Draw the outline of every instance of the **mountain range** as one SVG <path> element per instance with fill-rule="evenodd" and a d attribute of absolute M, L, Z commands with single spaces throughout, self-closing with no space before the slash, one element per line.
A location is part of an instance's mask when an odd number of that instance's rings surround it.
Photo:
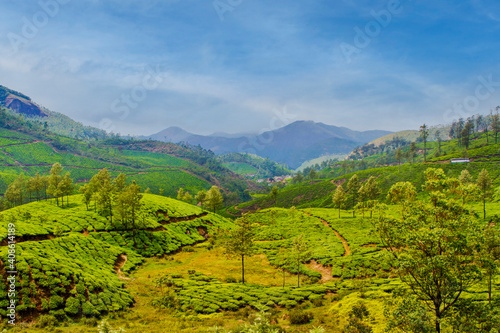
<path fill-rule="evenodd" d="M 257 134 L 229 135 L 225 134 L 201 135 L 190 133 L 178 127 L 170 127 L 146 138 L 167 142 L 186 142 L 192 145 L 198 145 L 217 154 L 235 153 L 251 153 L 262 157 L 266 157 L 277 162 L 286 164 L 293 169 L 297 168 L 305 161 L 329 154 L 348 154 L 356 147 L 391 133 L 384 130 L 356 131 L 343 127 L 339 127 L 311 121 L 297 121 L 278 129 Z"/>
<path fill-rule="evenodd" d="M 211 135 L 199 135 L 188 132 L 178 127 L 170 127 L 153 135 L 140 137 L 142 138 L 175 143 L 184 142 L 210 150 L 219 155 L 229 153 L 251 153 L 286 165 L 290 168 L 296 169 L 304 162 L 326 155 L 337 154 L 349 154 L 355 148 L 391 133 L 387 131 L 375 130 L 360 132 L 343 127 L 339 127 L 311 121 L 297 121 L 279 129 L 263 132 L 259 134 L 243 133 L 230 134 L 226 133 L 215 133 Z M 59 134 L 80 139 L 99 138 L 105 138 L 104 131 L 81 124 L 59 113 L 51 111 L 39 106 L 26 95 L 0 85 L 0 106 L 8 108 L 18 113 L 37 118 L 47 124 L 51 130 Z"/>

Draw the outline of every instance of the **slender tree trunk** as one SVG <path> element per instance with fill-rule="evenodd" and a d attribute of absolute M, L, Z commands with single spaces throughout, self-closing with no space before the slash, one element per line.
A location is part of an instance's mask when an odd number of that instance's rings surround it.
<path fill-rule="evenodd" d="M 484 217 L 482 218 L 486 219 L 486 215 L 485 202 L 486 200 L 484 199 L 486 199 L 484 195 L 483 198 L 483 213 Z"/>
<path fill-rule="evenodd" d="M 492 286 L 492 275 L 491 271 L 489 275 L 488 288 L 488 297 L 489 303 L 491 306 Z"/>
<path fill-rule="evenodd" d="M 298 263 L 297 266 L 297 286 L 299 289 L 300 285 L 300 263 Z"/>
<path fill-rule="evenodd" d="M 243 285 L 245 283 L 244 274 L 244 255 L 241 256 L 242 264 L 242 281 Z"/>
<path fill-rule="evenodd" d="M 339 207 L 339 218 L 340 220 L 340 215 L 341 209 L 339 205 Z"/>
<path fill-rule="evenodd" d="M 355 218 L 355 208 L 354 207 L 355 203 L 355 199 L 353 195 L 353 201 L 352 199 L 353 207 L 353 218 Z"/>

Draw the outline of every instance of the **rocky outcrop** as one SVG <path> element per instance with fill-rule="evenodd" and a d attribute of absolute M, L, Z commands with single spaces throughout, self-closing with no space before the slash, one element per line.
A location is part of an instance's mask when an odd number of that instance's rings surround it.
<path fill-rule="evenodd" d="M 18 113 L 30 116 L 46 117 L 49 115 L 39 107 L 29 100 L 10 94 L 5 98 L 5 100 L 3 103 L 5 107 L 9 108 Z"/>

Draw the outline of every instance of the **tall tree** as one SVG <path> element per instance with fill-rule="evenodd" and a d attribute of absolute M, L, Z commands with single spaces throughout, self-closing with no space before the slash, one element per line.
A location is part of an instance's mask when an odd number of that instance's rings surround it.
<path fill-rule="evenodd" d="M 21 174 L 16 178 L 14 182 L 9 185 L 5 193 L 5 199 L 6 199 L 14 206 L 23 204 L 25 188 L 26 186 L 26 181 L 24 177 L 25 176 Z"/>
<path fill-rule="evenodd" d="M 356 201 L 358 193 L 360 186 L 360 182 L 359 182 L 357 174 L 354 174 L 350 179 L 347 185 L 347 189 L 352 199 L 353 217 L 355 217 L 355 210 L 354 208 L 356 204 Z"/>
<path fill-rule="evenodd" d="M 415 163 L 415 159 L 417 155 L 417 150 L 418 150 L 415 142 L 411 142 L 410 147 L 410 156 L 412 160 L 413 163 Z"/>
<path fill-rule="evenodd" d="M 474 199 L 480 197 L 480 192 L 478 187 L 475 183 L 471 175 L 467 169 L 463 169 L 458 179 L 460 184 L 457 190 L 458 194 L 462 199 L 462 206 L 466 205 L 465 204 L 467 199 Z"/>
<path fill-rule="evenodd" d="M 470 137 L 471 133 L 473 130 L 474 126 L 472 122 L 470 121 L 468 121 L 465 125 L 462 131 L 461 136 L 461 140 L 463 147 L 464 145 L 467 150 L 469 147 L 470 141 Z"/>
<path fill-rule="evenodd" d="M 124 173 L 120 173 L 113 181 L 112 184 L 116 192 L 120 192 L 124 191 L 127 185 L 126 184 L 126 176 Z"/>
<path fill-rule="evenodd" d="M 203 205 L 206 199 L 207 193 L 206 191 L 202 190 L 201 190 L 196 194 L 195 199 L 199 204 L 200 202 L 202 206 Z"/>
<path fill-rule="evenodd" d="M 300 266 L 305 260 L 309 259 L 311 255 L 311 251 L 309 249 L 307 244 L 304 239 L 304 235 L 303 234 L 293 239 L 292 248 L 290 254 L 291 261 L 296 265 L 297 273 L 297 287 L 300 287 Z"/>
<path fill-rule="evenodd" d="M 223 197 L 219 190 L 220 189 L 216 186 L 212 186 L 207 192 L 206 199 L 206 206 L 215 213 L 216 210 L 222 207 L 223 203 Z"/>
<path fill-rule="evenodd" d="M 441 132 L 438 128 L 438 131 L 437 129 L 434 135 L 435 139 L 438 143 L 438 152 L 441 156 L 441 149 L 442 141 L 441 136 Z"/>
<path fill-rule="evenodd" d="M 111 178 L 110 174 L 106 168 L 104 168 L 91 178 L 91 185 L 95 192 L 95 200 L 101 214 L 110 217 L 110 222 L 113 223 L 113 211 L 112 206 L 113 202 L 114 188 Z"/>
<path fill-rule="evenodd" d="M 67 199 L 67 205 L 69 205 L 69 196 L 74 190 L 73 180 L 70 176 L 70 172 L 66 172 L 60 184 L 59 185 L 61 189 L 62 201 L 62 205 L 64 205 L 64 195 L 66 195 Z"/>
<path fill-rule="evenodd" d="M 495 114 L 491 114 L 491 125 L 492 131 L 495 137 L 495 144 L 497 144 L 498 134 L 500 131 L 500 116 L 498 112 L 499 111 L 499 107 L 496 107 L 496 112 Z"/>
<path fill-rule="evenodd" d="M 426 124 L 422 124 L 424 125 L 420 126 L 420 136 L 423 140 L 424 144 L 424 162 L 426 162 L 426 148 L 427 140 L 429 135 L 429 131 L 427 126 Z"/>
<path fill-rule="evenodd" d="M 401 148 L 398 148 L 396 152 L 396 153 L 395 157 L 398 162 L 398 169 L 400 173 L 400 171 L 401 161 L 403 157 L 403 153 Z"/>
<path fill-rule="evenodd" d="M 182 201 L 184 196 L 184 190 L 185 189 L 181 188 L 177 191 L 177 195 L 176 199 L 180 201 Z"/>
<path fill-rule="evenodd" d="M 500 237 L 497 229 L 492 224 L 488 224 L 488 225 L 484 231 L 484 242 L 482 243 L 481 256 L 482 261 L 483 265 L 482 265 L 486 272 L 487 276 L 488 296 L 488 300 L 491 305 L 492 297 L 492 287 L 494 278 L 497 274 L 499 269 L 500 255 Z"/>
<path fill-rule="evenodd" d="M 47 190 L 48 194 L 56 198 L 56 204 L 59 205 L 59 199 L 62 195 L 62 192 L 60 184 L 63 178 L 62 173 L 62 167 L 59 163 L 55 163 L 52 167 L 50 171 L 50 173 L 48 181 L 48 185 L 49 185 Z"/>
<path fill-rule="evenodd" d="M 141 194 L 141 189 L 134 180 L 131 184 L 124 188 L 121 192 L 117 192 L 114 198 L 114 208 L 116 219 L 120 221 L 121 225 L 126 229 L 132 229 L 134 236 L 134 246 L 136 243 L 136 235 L 139 225 L 140 220 L 139 216 L 141 212 L 142 204 L 141 199 L 143 198 L 143 194 Z"/>
<path fill-rule="evenodd" d="M 43 189 L 44 191 L 43 177 L 37 172 L 33 178 L 34 190 L 36 192 L 37 200 L 40 200 L 40 193 Z"/>
<path fill-rule="evenodd" d="M 226 243 L 226 252 L 231 255 L 237 256 L 241 258 L 241 265 L 242 283 L 245 284 L 245 257 L 252 256 L 255 252 L 256 248 L 254 242 L 255 230 L 248 218 L 245 215 L 235 221 L 236 226 L 229 234 Z"/>
<path fill-rule="evenodd" d="M 411 202 L 415 200 L 417 194 L 416 189 L 410 182 L 398 182 L 391 187 L 388 192 L 387 196 L 387 200 L 392 203 L 397 204 L 402 204 L 402 218 L 404 219 L 405 214 L 407 205 Z"/>
<path fill-rule="evenodd" d="M 477 219 L 473 213 L 460 207 L 453 199 L 449 199 L 446 187 L 428 194 L 440 196 L 436 202 L 416 202 L 408 204 L 408 208 L 401 220 L 388 217 L 381 217 L 377 226 L 382 242 L 392 255 L 397 272 L 402 280 L 409 288 L 409 292 L 413 294 L 431 310 L 434 315 L 434 324 L 436 332 L 441 332 L 442 320 L 449 314 L 451 309 L 460 299 L 464 292 L 480 280 L 481 274 L 476 258 L 479 241 L 478 236 L 480 232 Z"/>
<path fill-rule="evenodd" d="M 483 218 L 486 219 L 486 201 L 492 197 L 493 193 L 493 184 L 488 172 L 485 168 L 480 173 L 479 175 L 476 183 L 480 191 L 481 198 L 483 203 Z"/>
<path fill-rule="evenodd" d="M 273 186 L 271 191 L 270 193 L 270 197 L 273 202 L 274 206 L 276 203 L 276 202 L 279 191 L 277 187 L 278 186 Z"/>
<path fill-rule="evenodd" d="M 93 197 L 94 193 L 90 184 L 85 184 L 79 188 L 79 192 L 83 195 L 82 200 L 86 205 L 86 207 L 87 211 L 89 209 L 89 205 Z"/>
<path fill-rule="evenodd" d="M 367 202 L 370 209 L 370 218 L 372 218 L 373 214 L 373 207 L 375 207 L 376 202 L 381 192 L 381 190 L 374 176 L 370 176 L 367 181 L 363 185 L 366 197 Z"/>
<path fill-rule="evenodd" d="M 303 174 L 300 172 L 299 172 L 293 177 L 292 182 L 293 184 L 297 184 L 302 182 L 304 178 Z"/>
<path fill-rule="evenodd" d="M 339 218 L 340 219 L 341 215 L 340 217 L 341 208 L 344 208 L 346 203 L 347 199 L 346 195 L 342 187 L 342 186 L 339 185 L 333 195 L 332 199 L 334 206 L 334 207 L 338 208 Z"/>

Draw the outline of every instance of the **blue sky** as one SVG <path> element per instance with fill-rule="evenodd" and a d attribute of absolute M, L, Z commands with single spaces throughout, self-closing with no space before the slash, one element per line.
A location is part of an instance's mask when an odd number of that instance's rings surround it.
<path fill-rule="evenodd" d="M 419 1 L 415 0 L 367 1 L 344 0 L 340 1 L 182 0 L 143 1 L 117 0 L 52 0 L 30 1 L 20 0 L 0 2 L 0 84 L 25 93 L 47 108 L 66 114 L 78 121 L 124 134 L 152 134 L 170 126 L 179 126 L 194 133 L 209 134 L 215 132 L 259 132 L 280 127 L 295 120 L 312 120 L 359 130 L 378 129 L 394 130 L 415 129 L 424 122 L 433 125 L 449 122 L 455 117 L 488 112 L 500 103 L 500 4 L 496 1 Z"/>

